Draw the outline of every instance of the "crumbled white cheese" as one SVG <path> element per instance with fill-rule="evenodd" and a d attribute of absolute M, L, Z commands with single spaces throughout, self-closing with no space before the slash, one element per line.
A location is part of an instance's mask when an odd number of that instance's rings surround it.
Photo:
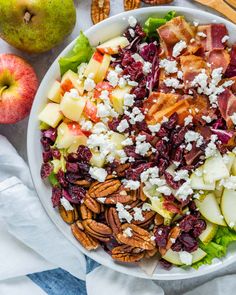
<path fill-rule="evenodd" d="M 193 257 L 191 253 L 184 251 L 180 251 L 179 253 L 179 257 L 182 263 L 186 265 L 191 265 L 193 260 Z"/>
<path fill-rule="evenodd" d="M 116 209 L 118 213 L 118 218 L 119 216 L 120 221 L 126 220 L 128 223 L 132 223 L 131 222 L 133 218 L 132 215 L 125 209 L 129 209 L 127 208 L 125 208 L 123 204 L 119 203 L 116 204 Z"/>
<path fill-rule="evenodd" d="M 129 188 L 131 190 L 135 190 L 139 188 L 140 186 L 140 182 L 138 181 L 136 181 L 124 179 L 123 181 L 122 179 L 123 185 L 124 183 L 125 188 Z"/>
<path fill-rule="evenodd" d="M 143 68 L 143 73 L 146 75 L 150 73 L 152 70 L 152 63 L 148 62 L 144 62 L 143 66 L 142 70 Z"/>
<path fill-rule="evenodd" d="M 172 52 L 173 57 L 175 57 L 179 56 L 182 51 L 186 48 L 187 48 L 187 45 L 185 41 L 182 40 L 177 43 L 175 45 L 173 49 L 173 54 Z"/>
<path fill-rule="evenodd" d="M 139 108 L 135 107 L 132 110 L 132 112 L 125 111 L 125 114 L 130 118 L 129 122 L 133 125 L 137 122 L 142 122 L 145 118 L 145 117 Z"/>
<path fill-rule="evenodd" d="M 174 181 L 185 180 L 186 180 L 190 177 L 189 176 L 188 170 L 183 170 L 185 169 L 181 170 L 175 172 Z"/>
<path fill-rule="evenodd" d="M 155 133 L 159 132 L 160 128 L 161 128 L 161 124 L 159 123 L 158 123 L 154 125 L 148 125 L 148 129 L 153 133 Z"/>
<path fill-rule="evenodd" d="M 203 139 L 202 135 L 197 132 L 190 130 L 186 132 L 185 135 L 185 142 L 187 143 L 196 142 L 196 146 L 198 147 L 202 145 L 203 141 Z"/>
<path fill-rule="evenodd" d="M 168 87 L 171 87 L 175 89 L 182 89 L 183 87 L 183 86 L 178 79 L 174 78 L 168 78 L 164 80 L 164 84 Z"/>
<path fill-rule="evenodd" d="M 222 38 L 221 42 L 224 43 L 228 41 L 229 40 L 229 36 L 227 35 L 226 35 Z"/>
<path fill-rule="evenodd" d="M 144 59 L 137 53 L 133 53 L 135 54 L 131 55 L 132 57 L 135 61 L 136 62 L 140 62 L 144 63 Z"/>
<path fill-rule="evenodd" d="M 143 156 L 145 156 L 150 149 L 151 148 L 151 144 L 147 142 L 138 142 L 135 149 L 135 153 L 139 154 Z"/>
<path fill-rule="evenodd" d="M 84 74 L 87 67 L 87 63 L 82 63 L 78 66 L 77 71 L 79 75 L 79 79 L 80 81 L 84 78 Z"/>
<path fill-rule="evenodd" d="M 114 71 L 109 71 L 108 76 L 107 74 L 107 79 L 109 82 L 111 86 L 116 87 L 118 84 L 119 80 L 118 73 Z"/>
<path fill-rule="evenodd" d="M 121 121 L 118 126 L 117 129 L 120 133 L 124 132 L 129 126 L 128 121 L 125 119 L 121 120 Z"/>
<path fill-rule="evenodd" d="M 230 117 L 234 125 L 236 125 L 236 112 L 234 113 L 230 116 Z"/>
<path fill-rule="evenodd" d="M 133 217 L 135 221 L 144 221 L 145 219 L 143 215 L 142 214 L 142 209 L 137 207 L 135 207 L 134 209 L 133 207 L 134 215 Z"/>
<path fill-rule="evenodd" d="M 181 80 L 183 80 L 183 72 L 182 71 L 178 71 L 177 74 L 177 78 Z"/>
<path fill-rule="evenodd" d="M 161 186 L 157 188 L 156 191 L 167 196 L 171 195 L 172 191 L 171 190 L 168 186 Z"/>
<path fill-rule="evenodd" d="M 119 74 L 123 72 L 123 69 L 119 66 L 121 65 L 116 65 L 115 70 L 116 73 Z"/>
<path fill-rule="evenodd" d="M 121 142 L 122 146 L 128 146 L 133 145 L 133 140 L 130 138 L 129 138 L 125 139 L 125 140 Z"/>
<path fill-rule="evenodd" d="M 96 84 L 92 78 L 88 77 L 87 77 L 84 82 L 84 89 L 89 92 L 90 91 L 91 91 L 95 88 Z"/>
<path fill-rule="evenodd" d="M 133 235 L 132 229 L 129 227 L 128 227 L 123 231 L 123 235 L 126 237 L 132 237 Z"/>
<path fill-rule="evenodd" d="M 208 36 L 203 32 L 198 32 L 197 35 L 203 38 L 206 38 Z"/>
<path fill-rule="evenodd" d="M 106 200 L 106 198 L 104 197 L 99 197 L 101 198 L 97 198 L 97 199 L 99 202 L 104 204 Z"/>
<path fill-rule="evenodd" d="M 105 169 L 96 167 L 90 167 L 89 172 L 90 176 L 94 179 L 99 181 L 100 182 L 104 182 L 107 176 L 107 171 Z"/>
<path fill-rule="evenodd" d="M 172 61 L 167 59 L 163 59 L 161 60 L 160 61 L 160 65 L 159 63 L 160 68 L 164 68 L 166 73 L 169 74 L 178 72 L 177 63 L 176 61 Z"/>
<path fill-rule="evenodd" d="M 129 30 L 128 30 L 131 37 L 134 38 L 135 36 L 135 31 L 134 30 L 130 28 Z"/>
<path fill-rule="evenodd" d="M 92 130 L 93 133 L 96 134 L 104 133 L 108 131 L 108 130 L 107 126 L 103 123 L 101 122 L 99 122 L 95 124 Z"/>
<path fill-rule="evenodd" d="M 89 131 L 93 128 L 93 123 L 91 121 L 87 120 L 81 120 L 80 122 L 81 128 L 82 130 Z"/>
<path fill-rule="evenodd" d="M 131 87 L 135 87 L 138 86 L 138 82 L 133 81 L 129 80 L 128 81 L 128 85 L 133 86 Z"/>
<path fill-rule="evenodd" d="M 185 183 L 184 182 L 180 188 L 179 186 L 179 188 L 176 192 L 176 197 L 177 195 L 180 199 L 185 200 L 186 200 L 189 195 L 193 194 L 193 191 L 190 184 L 191 182 L 189 178 Z"/>
<path fill-rule="evenodd" d="M 147 181 L 151 178 L 155 178 L 159 177 L 159 171 L 158 167 L 153 167 L 149 168 L 141 173 L 140 177 L 142 182 L 146 182 Z"/>
<path fill-rule="evenodd" d="M 186 126 L 190 124 L 191 122 L 192 124 L 193 116 L 189 115 L 188 115 L 184 120 L 184 125 Z"/>
<path fill-rule="evenodd" d="M 137 24 L 137 19 L 133 16 L 129 16 L 128 21 L 128 22 L 130 26 L 130 27 L 134 28 Z"/>
<path fill-rule="evenodd" d="M 207 123 L 211 123 L 212 119 L 210 116 L 204 116 L 203 114 L 202 119 Z"/>
<path fill-rule="evenodd" d="M 73 207 L 68 200 L 64 197 L 63 196 L 60 200 L 61 205 L 63 206 L 66 211 L 71 211 L 75 209 Z"/>
<path fill-rule="evenodd" d="M 120 88 L 124 88 L 127 84 L 127 81 L 122 77 L 120 77 L 119 82 L 119 86 Z"/>
<path fill-rule="evenodd" d="M 143 203 L 142 207 L 142 211 L 150 211 L 151 209 L 151 205 L 148 203 Z"/>
<path fill-rule="evenodd" d="M 124 106 L 128 106 L 129 107 L 133 106 L 133 103 L 134 105 L 136 95 L 132 94 L 130 94 L 126 93 L 125 95 L 124 93 Z"/>
<path fill-rule="evenodd" d="M 190 143 L 188 143 L 185 148 L 187 151 L 191 151 L 192 149 L 192 144 Z"/>
<path fill-rule="evenodd" d="M 220 185 L 225 187 L 226 188 L 230 190 L 235 190 L 236 188 L 236 176 L 232 176 L 231 174 L 231 176 L 225 179 L 223 179 L 220 181 Z"/>

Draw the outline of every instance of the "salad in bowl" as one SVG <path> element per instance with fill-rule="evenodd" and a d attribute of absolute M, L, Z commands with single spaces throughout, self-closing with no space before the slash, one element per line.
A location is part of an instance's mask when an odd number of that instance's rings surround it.
<path fill-rule="evenodd" d="M 236 152 L 235 145 L 236 105 L 236 45 L 230 45 L 227 27 L 221 23 L 201 24 L 188 22 L 184 17 L 172 11 L 162 18 L 151 17 L 142 25 L 131 15 L 128 20 L 129 25 L 122 35 L 111 39 L 93 48 L 82 31 L 73 48 L 66 56 L 59 59 L 61 78 L 55 81 L 48 91 L 48 102 L 39 114 L 43 162 L 41 168 L 41 178 L 49 181 L 52 187 L 52 204 L 64 221 L 70 225 L 73 235 L 85 249 L 93 251 L 101 247 L 116 261 L 122 263 L 135 263 L 145 259 L 153 259 L 168 270 L 172 265 L 198 268 L 204 264 L 211 264 L 213 259 L 225 256 L 228 245 L 236 239 Z"/>

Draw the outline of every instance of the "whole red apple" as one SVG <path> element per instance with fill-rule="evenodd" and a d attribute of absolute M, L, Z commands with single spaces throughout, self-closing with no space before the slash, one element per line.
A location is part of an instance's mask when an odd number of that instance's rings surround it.
<path fill-rule="evenodd" d="M 15 123 L 25 118 L 29 114 L 32 104 L 35 95 L 38 87 L 38 80 L 34 70 L 25 60 L 20 57 L 13 54 L 0 54 L 0 123 L 5 124 Z"/>

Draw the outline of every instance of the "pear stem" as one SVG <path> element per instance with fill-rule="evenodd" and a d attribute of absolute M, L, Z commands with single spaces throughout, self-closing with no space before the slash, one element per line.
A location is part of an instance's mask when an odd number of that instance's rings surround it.
<path fill-rule="evenodd" d="M 26 11 L 24 15 L 24 20 L 27 25 L 30 21 L 32 16 L 30 13 L 30 12 Z"/>
<path fill-rule="evenodd" d="M 0 99 L 1 101 L 1 97 L 4 91 L 5 90 L 9 87 L 7 86 L 3 86 L 0 90 Z"/>

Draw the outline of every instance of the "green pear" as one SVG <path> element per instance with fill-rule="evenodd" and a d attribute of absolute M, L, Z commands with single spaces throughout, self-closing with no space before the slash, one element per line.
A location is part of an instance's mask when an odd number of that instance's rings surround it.
<path fill-rule="evenodd" d="M 47 51 L 51 49 L 61 42 L 65 37 L 71 33 L 75 25 L 76 19 L 76 11 L 73 0 L 0 0 L 0 37 L 14 47 L 30 53 L 39 53 Z"/>

